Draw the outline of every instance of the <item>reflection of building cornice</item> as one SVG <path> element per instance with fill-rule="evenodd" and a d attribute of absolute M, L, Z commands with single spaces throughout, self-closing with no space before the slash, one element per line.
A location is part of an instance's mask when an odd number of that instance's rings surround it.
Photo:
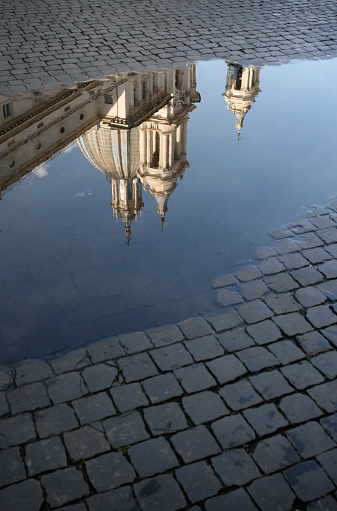
<path fill-rule="evenodd" d="M 82 135 L 95 125 L 99 120 L 98 116 L 95 120 L 92 119 L 64 138 L 45 151 L 28 162 L 16 171 L 12 171 L 11 174 L 0 179 L 0 194 L 7 188 L 21 179 L 36 167 L 55 156 L 77 138 Z M 19 146 L 25 144 L 28 140 L 24 140 Z M 13 150 L 12 146 L 9 150 Z"/>
<path fill-rule="evenodd" d="M 89 91 L 99 85 L 100 81 L 93 81 L 79 84 L 75 91 L 73 90 L 64 90 L 52 98 L 45 101 L 29 111 L 17 117 L 12 121 L 8 122 L 0 128 L 0 143 L 4 142 L 7 139 L 14 136 L 32 124 L 40 121 L 50 114 L 72 101 L 81 95 L 84 90 Z M 68 113 L 65 113 L 64 117 L 67 117 Z"/>
<path fill-rule="evenodd" d="M 144 101 L 140 104 L 130 109 L 131 111 L 129 116 L 125 119 L 117 117 L 102 120 L 102 124 L 106 125 L 112 128 L 121 128 L 130 129 L 137 126 L 147 119 L 159 110 L 169 103 L 172 98 L 171 94 L 165 91 L 160 91 L 160 92 L 152 94 L 148 100 Z"/>

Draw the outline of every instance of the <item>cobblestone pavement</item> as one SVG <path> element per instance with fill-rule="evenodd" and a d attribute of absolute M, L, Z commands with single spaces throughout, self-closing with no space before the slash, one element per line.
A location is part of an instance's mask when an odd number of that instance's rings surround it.
<path fill-rule="evenodd" d="M 78 511 L 113 510 L 174 511 L 183 509 L 212 511 L 337 510 L 337 204 L 336 200 L 327 206 L 313 208 L 295 221 L 273 232 L 275 248 L 262 248 L 257 251 L 259 265 L 242 270 L 238 274 L 221 276 L 212 283 L 224 306 L 222 311 L 202 317 L 194 317 L 174 325 L 104 340 L 46 364 L 43 360 L 25 361 L 0 370 L 0 500 L 2 510 L 27 510 L 72 509 Z"/>
<path fill-rule="evenodd" d="M 0 89 L 4 92 L 37 88 L 54 84 L 58 82 L 67 83 L 101 77 L 115 71 L 154 69 L 192 60 L 223 58 L 242 63 L 259 65 L 281 62 L 299 58 L 325 58 L 337 55 L 337 5 L 335 0 L 244 0 L 235 3 L 222 0 L 174 0 L 168 3 L 157 0 L 102 0 L 98 1 L 76 0 L 61 0 L 57 2 L 50 0 L 3 0 L 0 5 Z"/>

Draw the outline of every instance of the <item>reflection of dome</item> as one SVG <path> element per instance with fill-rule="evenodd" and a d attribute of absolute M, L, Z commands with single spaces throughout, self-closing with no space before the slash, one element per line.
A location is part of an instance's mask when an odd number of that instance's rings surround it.
<path fill-rule="evenodd" d="M 130 130 L 114 129 L 100 125 L 93 128 L 77 139 L 77 142 L 83 153 L 90 163 L 104 173 L 112 175 L 116 179 L 136 176 L 139 166 L 139 131 L 137 127 Z"/>

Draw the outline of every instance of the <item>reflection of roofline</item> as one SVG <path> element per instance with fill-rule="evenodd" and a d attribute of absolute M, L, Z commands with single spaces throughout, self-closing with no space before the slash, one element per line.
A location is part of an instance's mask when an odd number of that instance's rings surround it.
<path fill-rule="evenodd" d="M 103 124 L 113 128 L 119 128 L 130 129 L 137 126 L 146 120 L 159 110 L 169 103 L 172 98 L 171 94 L 164 91 L 158 97 L 156 101 L 151 100 L 145 104 L 141 104 L 142 108 L 137 111 L 133 113 L 126 119 L 122 119 L 118 117 L 114 117 L 110 119 L 104 119 L 102 122 Z M 149 108 L 150 104 L 152 106 Z"/>
<path fill-rule="evenodd" d="M 98 81 L 90 81 L 92 82 L 80 83 L 79 82 L 78 87 L 75 91 L 71 89 L 62 91 L 54 97 L 48 99 L 28 112 L 21 115 L 3 125 L 0 129 L 0 143 L 17 134 L 32 124 L 41 120 L 49 114 L 71 101 L 72 101 L 82 94 L 83 89 L 87 89 L 90 90 L 101 83 Z"/>
<path fill-rule="evenodd" d="M 44 152 L 38 155 L 34 158 L 28 162 L 15 172 L 15 171 L 1 179 L 0 180 L 0 193 L 4 191 L 4 190 L 18 181 L 31 172 L 34 168 L 43 163 L 49 159 L 51 159 L 53 155 L 57 156 L 58 153 L 67 146 L 78 137 L 83 134 L 91 128 L 98 122 L 99 118 L 97 117 L 93 120 L 91 120 L 77 129 L 54 145 Z"/>

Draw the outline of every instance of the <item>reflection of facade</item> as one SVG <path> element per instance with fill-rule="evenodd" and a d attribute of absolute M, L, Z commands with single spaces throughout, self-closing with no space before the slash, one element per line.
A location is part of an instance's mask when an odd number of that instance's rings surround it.
<path fill-rule="evenodd" d="M 227 74 L 226 91 L 223 95 L 227 103 L 227 108 L 233 112 L 236 120 L 236 127 L 239 136 L 243 125 L 243 121 L 245 116 L 250 109 L 252 104 L 260 91 L 259 86 L 259 82 L 260 68 L 252 66 L 250 67 L 244 67 L 238 64 L 227 62 Z"/>
<path fill-rule="evenodd" d="M 158 205 L 158 212 L 164 221 L 168 199 L 177 184 L 177 180 L 187 167 L 186 150 L 188 113 L 195 108 L 192 101 L 201 101 L 195 89 L 195 65 L 187 68 L 174 70 L 166 70 L 158 73 L 130 74 L 127 81 L 118 87 L 114 86 L 105 97 L 110 101 L 111 109 L 107 109 L 104 116 L 99 123 L 78 139 L 78 143 L 82 151 L 89 161 L 109 177 L 112 187 L 112 206 L 116 215 L 124 220 L 127 236 L 131 233 L 130 224 L 143 206 L 140 183 L 155 197 Z"/>
<path fill-rule="evenodd" d="M 39 91 L 22 92 L 11 98 L 0 96 L 0 199 L 1 192 L 76 139 L 84 155 L 94 166 L 107 175 L 112 187 L 112 206 L 116 216 L 122 219 L 129 237 L 131 224 L 143 207 L 142 186 L 156 198 L 159 214 L 164 217 L 169 196 L 177 185 L 177 180 L 188 166 L 186 158 L 186 145 L 188 114 L 194 107 L 193 102 L 200 101 L 200 96 L 196 91 L 195 64 L 185 68 L 143 73 L 127 73 L 97 81 L 75 84 L 68 87 L 59 85 Z"/>

